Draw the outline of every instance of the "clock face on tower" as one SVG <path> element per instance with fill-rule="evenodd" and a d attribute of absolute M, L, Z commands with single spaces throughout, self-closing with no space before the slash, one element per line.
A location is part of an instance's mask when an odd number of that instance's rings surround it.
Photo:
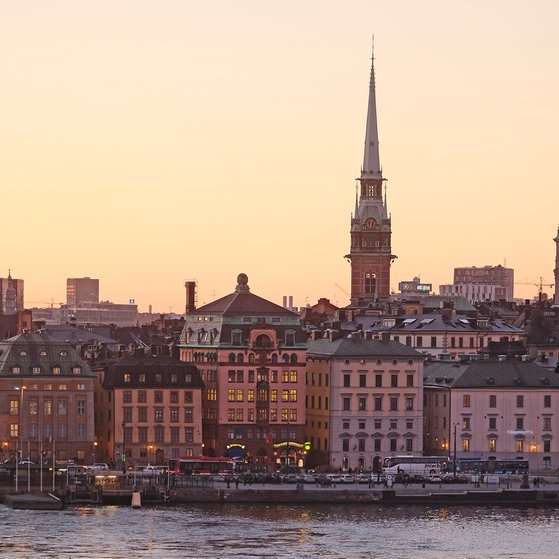
<path fill-rule="evenodd" d="M 376 223 L 375 219 L 371 218 L 368 218 L 365 222 L 365 226 L 370 229 L 374 227 L 376 224 Z"/>

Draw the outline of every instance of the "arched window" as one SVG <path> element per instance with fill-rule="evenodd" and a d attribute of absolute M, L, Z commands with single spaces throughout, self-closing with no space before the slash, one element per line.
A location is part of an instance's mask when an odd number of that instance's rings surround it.
<path fill-rule="evenodd" d="M 293 353 L 290 356 L 290 363 L 297 363 L 297 354 Z"/>
<path fill-rule="evenodd" d="M 277 363 L 278 361 L 278 356 L 275 352 L 273 355 L 272 353 L 272 363 Z"/>
<path fill-rule="evenodd" d="M 236 357 L 234 353 L 230 353 L 229 356 L 229 362 L 234 363 L 236 359 Z"/>
<path fill-rule="evenodd" d="M 376 275 L 370 272 L 365 273 L 365 277 L 364 292 L 367 294 L 372 294 L 376 293 Z"/>
<path fill-rule="evenodd" d="M 252 353 L 250 353 L 249 356 L 249 363 L 254 363 L 255 361 L 255 355 Z"/>
<path fill-rule="evenodd" d="M 290 347 L 295 345 L 295 332 L 292 330 L 287 330 L 284 337 L 285 341 L 285 345 Z"/>
<path fill-rule="evenodd" d="M 284 363 L 288 363 L 289 361 L 289 354 L 285 353 L 282 356 L 282 360 Z"/>

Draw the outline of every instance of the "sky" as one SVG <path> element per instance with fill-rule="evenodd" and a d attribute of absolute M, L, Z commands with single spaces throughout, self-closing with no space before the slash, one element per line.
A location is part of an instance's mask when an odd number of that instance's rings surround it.
<path fill-rule="evenodd" d="M 559 83 L 559 3 L 555 0 L 399 0 L 215 1 L 165 0 L 0 0 L 0 173 L 3 247 L 0 256 L 0 276 L 24 279 L 26 307 L 65 303 L 67 277 L 99 277 L 101 299 L 123 304 L 133 298 L 141 312 L 185 312 L 185 280 L 196 280 L 199 306 L 233 292 L 238 273 L 247 273 L 252 292 L 281 305 L 283 296 L 292 296 L 295 307 L 315 303 L 322 296 L 341 307 L 350 303 L 349 230 L 362 161 L 373 35 L 380 153 L 392 222 L 392 250 L 398 257 L 391 269 L 391 289 L 415 277 L 435 286 L 452 283 L 454 266 L 503 265 L 515 269 L 515 297 L 531 298 L 553 281 L 559 213 L 558 175 Z"/>

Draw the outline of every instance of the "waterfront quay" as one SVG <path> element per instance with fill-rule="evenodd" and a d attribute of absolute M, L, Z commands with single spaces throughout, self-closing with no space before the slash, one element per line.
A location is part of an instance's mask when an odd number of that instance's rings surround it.
<path fill-rule="evenodd" d="M 142 504 L 149 505 L 157 504 L 174 505 L 204 503 L 239 504 L 347 504 L 408 505 L 491 505 L 559 507 L 559 477 L 539 477 L 540 483 L 534 484 L 534 478 L 523 482 L 520 476 L 504 475 L 484 483 L 426 483 L 406 484 L 396 483 L 388 487 L 384 484 L 340 483 L 324 486 L 318 483 L 269 483 L 231 480 L 227 481 L 204 476 L 172 476 L 164 475 L 135 478 L 129 475 L 116 476 L 112 473 L 110 484 L 99 475 L 93 484 L 60 486 L 53 493 L 67 505 L 79 504 L 108 505 L 131 505 L 133 491 L 140 492 Z M 4 498 L 15 494 L 13 487 L 2 487 L 0 491 Z M 40 494 L 39 487 L 30 486 L 27 493 Z M 26 494 L 24 488 L 17 493 Z"/>

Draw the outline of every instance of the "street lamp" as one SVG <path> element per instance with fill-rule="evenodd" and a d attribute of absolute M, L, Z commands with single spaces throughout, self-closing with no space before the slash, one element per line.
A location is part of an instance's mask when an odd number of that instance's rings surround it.
<path fill-rule="evenodd" d="M 25 386 L 14 386 L 14 389 L 20 391 L 20 399 L 18 425 L 18 433 L 15 464 L 15 489 L 16 493 L 18 492 L 19 474 L 19 456 L 20 448 L 22 448 L 22 444 L 23 418 L 23 399 Z"/>
<path fill-rule="evenodd" d="M 456 478 L 457 466 L 457 458 L 456 454 L 457 450 L 457 423 L 454 423 L 453 428 L 454 426 L 453 439 L 453 470 L 454 478 Z"/>

